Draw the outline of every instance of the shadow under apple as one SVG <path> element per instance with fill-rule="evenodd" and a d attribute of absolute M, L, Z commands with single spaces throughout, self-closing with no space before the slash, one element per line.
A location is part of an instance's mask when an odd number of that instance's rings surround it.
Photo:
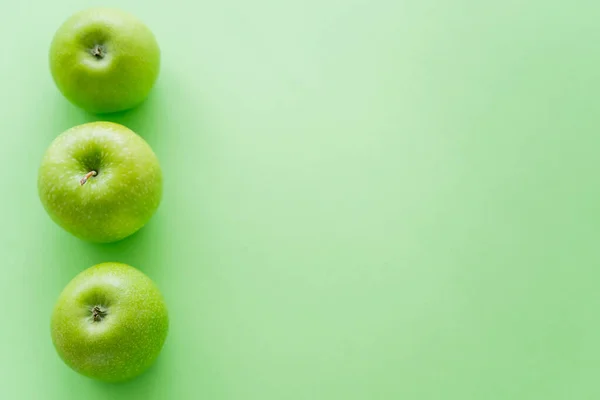
<path fill-rule="evenodd" d="M 168 266 L 163 264 L 168 253 L 168 246 L 169 238 L 162 233 L 169 230 L 164 226 L 166 221 L 162 217 L 160 206 L 157 212 L 147 224 L 137 232 L 130 236 L 118 242 L 105 244 L 100 244 L 85 242 L 80 242 L 83 249 L 89 256 L 93 263 L 110 262 L 120 262 L 128 264 L 138 269 L 146 274 L 152 279 L 156 281 L 165 276 L 165 271 L 168 270 Z"/>
<path fill-rule="evenodd" d="M 157 86 L 150 94 L 146 100 L 138 106 L 132 109 L 116 113 L 108 114 L 93 115 L 94 120 L 108 121 L 120 124 L 125 126 L 132 130 L 145 139 L 156 153 L 166 133 L 167 127 L 167 117 L 165 107 L 162 103 L 161 88 Z"/>

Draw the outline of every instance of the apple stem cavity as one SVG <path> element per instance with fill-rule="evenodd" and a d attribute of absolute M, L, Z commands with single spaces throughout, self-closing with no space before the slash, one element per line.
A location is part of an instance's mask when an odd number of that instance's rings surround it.
<path fill-rule="evenodd" d="M 88 172 L 80 181 L 80 185 L 83 186 L 89 179 L 90 178 L 97 175 L 97 172 L 93 170 L 93 171 Z"/>
<path fill-rule="evenodd" d="M 97 44 L 90 51 L 92 55 L 98 59 L 103 59 L 105 55 L 105 50 L 103 46 L 98 44 Z"/>
<path fill-rule="evenodd" d="M 99 322 L 108 314 L 99 306 L 94 306 L 91 310 L 92 314 L 92 318 L 94 322 Z"/>

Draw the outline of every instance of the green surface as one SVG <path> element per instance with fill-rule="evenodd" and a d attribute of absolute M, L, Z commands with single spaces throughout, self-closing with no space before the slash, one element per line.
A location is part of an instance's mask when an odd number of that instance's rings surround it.
<path fill-rule="evenodd" d="M 149 226 L 133 237 L 116 245 L 89 245 L 60 230 L 45 214 L 36 195 L 38 161 L 53 138 L 68 127 L 95 119 L 66 103 L 52 83 L 47 64 L 47 50 L 54 31 L 69 14 L 95 1 L 5 2 L 0 13 L 1 55 L 0 159 L 2 226 L 0 231 L 2 315 L 0 334 L 0 399 L 136 399 L 285 400 L 313 399 L 510 400 L 598 399 L 600 271 L 599 96 L 600 3 L 596 2 L 346 0 L 258 1 L 121 1 L 118 5 L 142 18 L 155 31 L 163 50 L 163 67 L 155 92 L 140 109 L 111 118 L 143 134 L 159 156 L 165 175 L 165 200 Z M 50 311 L 60 291 L 78 271 L 102 261 L 120 261 L 139 267 L 159 284 L 171 311 L 171 332 L 159 361 L 149 373 L 129 384 L 114 386 L 92 382 L 71 372 L 54 353 L 49 334 Z"/>

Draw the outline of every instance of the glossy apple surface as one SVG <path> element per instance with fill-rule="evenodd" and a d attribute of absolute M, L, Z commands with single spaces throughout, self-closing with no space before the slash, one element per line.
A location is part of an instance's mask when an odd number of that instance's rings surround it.
<path fill-rule="evenodd" d="M 47 150 L 42 160 L 38 177 L 38 189 L 41 202 L 52 219 L 65 230 L 82 239 L 93 242 L 115 242 L 133 234 L 146 224 L 160 205 L 162 194 L 162 172 L 156 155 L 144 139 L 123 125 L 107 122 L 93 122 L 74 127 L 64 132 L 55 139 Z"/>
<path fill-rule="evenodd" d="M 144 23 L 134 16 L 122 10 L 107 8 L 91 8 L 76 13 L 65 21 L 57 31 L 51 43 L 49 59 L 51 73 L 57 86 L 64 96 L 74 104 L 90 112 L 97 113 L 111 113 L 133 108 L 145 100 L 156 82 L 160 68 L 160 50 L 154 34 Z"/>
<path fill-rule="evenodd" d="M 153 364 L 160 353 L 168 333 L 169 321 L 167 308 L 162 295 L 153 281 L 140 271 L 128 265 L 119 263 L 103 263 L 83 271 L 72 280 L 61 293 L 55 305 L 51 319 L 51 335 L 53 343 L 61 359 L 74 370 L 88 377 L 107 382 L 116 382 L 129 380 L 141 374 Z"/>

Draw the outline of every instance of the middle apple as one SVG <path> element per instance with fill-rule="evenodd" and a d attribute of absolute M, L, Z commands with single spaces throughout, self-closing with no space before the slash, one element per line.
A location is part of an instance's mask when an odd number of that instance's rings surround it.
<path fill-rule="evenodd" d="M 120 240 L 134 233 L 144 226 L 156 211 L 161 201 L 162 193 L 162 173 L 158 159 L 146 141 L 125 126 L 109 122 L 93 122 L 74 127 L 64 132 L 54 140 L 44 155 L 38 175 L 38 189 L 41 202 L 52 219 L 64 229 L 83 240 L 106 243 Z"/>

